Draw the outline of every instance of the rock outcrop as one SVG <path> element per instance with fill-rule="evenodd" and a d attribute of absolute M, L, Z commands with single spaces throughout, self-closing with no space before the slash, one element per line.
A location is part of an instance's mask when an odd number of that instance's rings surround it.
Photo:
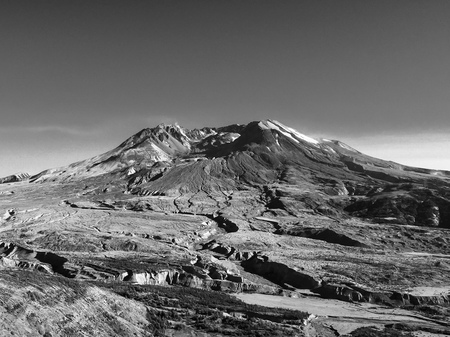
<path fill-rule="evenodd" d="M 363 198 L 359 198 L 345 207 L 345 211 L 354 216 L 371 218 L 378 222 L 385 223 L 396 223 L 410 225 L 450 228 L 450 202 L 446 188 L 433 190 L 424 188 L 418 185 L 403 184 L 397 185 L 388 185 L 375 191 L 371 191 Z"/>
<path fill-rule="evenodd" d="M 17 174 L 11 175 L 6 177 L 0 178 L 0 184 L 17 182 L 22 181 L 28 180 L 30 177 L 31 176 L 27 173 L 19 173 Z"/>
<path fill-rule="evenodd" d="M 446 306 L 450 304 L 450 294 L 430 295 L 415 295 L 405 292 L 387 291 L 383 292 L 365 289 L 357 286 L 337 284 L 329 284 L 325 282 L 322 282 L 321 286 L 311 290 L 325 298 L 342 300 L 349 302 L 365 302 L 386 304 L 393 306 L 416 305 L 437 305 Z"/>
<path fill-rule="evenodd" d="M 357 240 L 351 238 L 345 234 L 339 233 L 332 229 L 328 228 L 311 228 L 300 226 L 295 226 L 295 225 L 288 229 L 281 228 L 276 230 L 275 234 L 297 236 L 314 239 L 345 246 L 358 247 L 365 247 L 365 244 Z"/>
<path fill-rule="evenodd" d="M 267 257 L 263 256 L 253 255 L 251 258 L 243 262 L 242 265 L 246 271 L 248 271 L 264 277 L 273 282 L 283 287 L 302 289 L 313 289 L 318 287 L 321 282 L 313 277 L 312 276 L 289 267 L 282 263 L 269 261 Z"/>

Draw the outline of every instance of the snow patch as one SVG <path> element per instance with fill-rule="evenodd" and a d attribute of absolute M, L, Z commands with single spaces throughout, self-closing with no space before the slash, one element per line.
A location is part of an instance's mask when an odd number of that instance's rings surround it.
<path fill-rule="evenodd" d="M 270 129 L 270 127 L 268 127 L 264 121 L 260 121 L 258 124 L 259 127 L 264 130 Z"/>
<path fill-rule="evenodd" d="M 283 126 L 281 123 L 280 126 L 284 128 L 286 130 L 291 133 L 298 138 L 312 144 L 315 144 L 316 146 L 320 142 L 310 137 L 300 133 L 294 129 L 286 126 Z"/>
<path fill-rule="evenodd" d="M 350 151 L 357 152 L 356 150 L 344 143 L 340 142 L 338 142 L 338 145 L 341 147 Z"/>
<path fill-rule="evenodd" d="M 326 151 L 336 154 L 336 151 L 330 147 L 328 146 L 326 146 L 325 149 Z"/>
<path fill-rule="evenodd" d="M 310 137 L 300 133 L 294 129 L 286 126 L 276 121 L 272 120 L 268 120 L 266 121 L 262 121 L 258 123 L 258 126 L 263 129 L 272 129 L 277 131 L 281 133 L 287 137 L 291 139 L 297 143 L 299 143 L 299 140 L 305 141 L 309 143 L 314 145 L 318 145 L 319 143 L 320 142 Z"/>
<path fill-rule="evenodd" d="M 233 142 L 241 136 L 239 135 L 231 135 L 229 136 L 231 140 L 231 142 Z"/>
<path fill-rule="evenodd" d="M 272 129 L 276 130 L 284 135 L 289 138 L 293 140 L 297 143 L 299 143 L 299 141 L 292 136 L 292 135 L 285 131 L 281 130 L 281 128 L 269 121 L 267 122 L 269 130 L 270 129 Z"/>

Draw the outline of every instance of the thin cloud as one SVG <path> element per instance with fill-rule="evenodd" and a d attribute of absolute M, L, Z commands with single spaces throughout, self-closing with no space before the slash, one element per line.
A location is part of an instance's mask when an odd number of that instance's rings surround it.
<path fill-rule="evenodd" d="M 398 134 L 388 134 L 372 135 L 364 137 L 347 137 L 341 140 L 358 150 L 368 155 L 385 160 L 389 160 L 406 165 L 431 169 L 450 170 L 450 161 L 449 156 L 450 140 L 447 133 L 437 132 L 420 132 L 422 133 Z"/>

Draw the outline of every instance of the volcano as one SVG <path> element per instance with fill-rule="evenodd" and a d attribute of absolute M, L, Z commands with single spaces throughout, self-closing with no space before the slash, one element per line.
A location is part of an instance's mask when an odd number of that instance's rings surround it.
<path fill-rule="evenodd" d="M 85 335 L 108 336 L 225 336 L 323 336 L 377 334 L 402 337 L 404 330 L 441 334 L 450 330 L 450 267 L 450 172 L 412 167 L 371 157 L 337 140 L 314 139 L 274 120 L 188 130 L 178 125 L 160 125 L 140 131 L 110 151 L 63 167 L 46 170 L 35 175 L 8 178 L 0 186 L 0 260 L 0 308 L 4 324 L 0 324 L 0 334 L 74 336 L 80 331 Z"/>
<path fill-rule="evenodd" d="M 112 150 L 101 155 L 60 168 L 47 170 L 30 178 L 31 182 L 58 182 L 62 183 L 87 181 L 86 184 L 103 186 L 102 190 L 120 190 L 125 193 L 142 196 L 155 195 L 175 197 L 181 200 L 204 194 L 208 200 L 220 200 L 228 192 L 246 188 L 272 190 L 271 203 L 293 214 L 299 209 L 311 209 L 331 213 L 361 216 L 403 224 L 431 224 L 435 226 L 450 227 L 449 199 L 450 172 L 411 167 L 367 156 L 338 140 L 316 139 L 303 134 L 274 120 L 264 120 L 242 125 L 188 130 L 177 125 L 160 125 L 142 130 Z M 194 212 L 198 205 L 194 202 L 182 207 L 182 212 Z M 305 202 L 298 202 L 306 192 L 309 196 Z"/>

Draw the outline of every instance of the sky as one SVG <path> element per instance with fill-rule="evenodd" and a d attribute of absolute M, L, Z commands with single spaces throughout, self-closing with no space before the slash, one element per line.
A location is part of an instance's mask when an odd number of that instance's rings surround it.
<path fill-rule="evenodd" d="M 369 155 L 413 166 L 450 170 L 450 0 L 293 0 L 121 0 L 2 0 L 0 4 L 0 177 L 20 172 L 35 174 L 45 169 L 66 165 L 110 150 L 141 129 L 163 123 L 176 123 L 188 128 L 225 125 L 273 118 L 310 136 L 338 139 Z"/>

